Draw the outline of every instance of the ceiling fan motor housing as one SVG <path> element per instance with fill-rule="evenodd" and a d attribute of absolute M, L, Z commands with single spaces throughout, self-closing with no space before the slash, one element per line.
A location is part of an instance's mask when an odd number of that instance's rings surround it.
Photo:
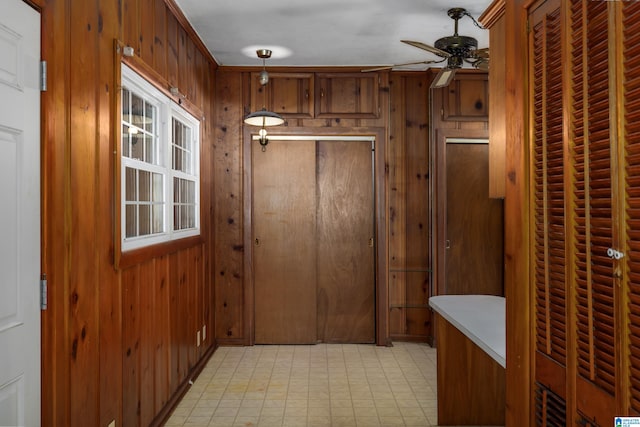
<path fill-rule="evenodd" d="M 465 36 L 455 35 L 453 36 L 444 37 L 437 40 L 434 45 L 437 48 L 447 52 L 454 56 L 464 58 L 473 57 L 478 45 L 476 39 L 471 37 Z"/>

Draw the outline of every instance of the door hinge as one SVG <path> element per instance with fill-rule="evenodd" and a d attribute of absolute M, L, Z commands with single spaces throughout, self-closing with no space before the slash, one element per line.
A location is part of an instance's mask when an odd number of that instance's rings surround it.
<path fill-rule="evenodd" d="M 41 310 L 46 310 L 47 308 L 47 281 L 46 274 L 42 274 L 41 276 L 40 283 L 40 306 Z"/>
<path fill-rule="evenodd" d="M 41 61 L 40 64 L 40 90 L 44 92 L 45 91 L 47 91 L 47 62 L 45 61 Z"/>

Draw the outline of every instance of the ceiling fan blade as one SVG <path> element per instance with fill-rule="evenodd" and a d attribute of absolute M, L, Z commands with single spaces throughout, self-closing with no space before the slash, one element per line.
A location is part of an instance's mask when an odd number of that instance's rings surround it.
<path fill-rule="evenodd" d="M 480 49 L 476 49 L 474 53 L 475 57 L 480 58 L 488 58 L 489 56 L 489 48 L 484 48 Z"/>
<path fill-rule="evenodd" d="M 443 61 L 430 60 L 426 60 L 424 61 L 420 61 L 404 63 L 396 64 L 388 66 L 384 66 L 372 68 L 364 69 L 360 71 L 362 72 L 369 72 L 386 70 L 395 68 L 400 67 L 413 65 L 428 64 L 437 63 Z"/>
<path fill-rule="evenodd" d="M 361 72 L 371 72 L 387 70 L 391 69 L 395 66 L 393 65 L 389 65 L 387 66 L 383 66 L 371 68 L 363 69 L 362 68 Z"/>
<path fill-rule="evenodd" d="M 479 59 L 473 63 L 473 66 L 477 69 L 485 71 L 489 71 L 489 59 L 487 58 L 481 58 L 483 59 Z"/>
<path fill-rule="evenodd" d="M 426 44 L 421 42 L 408 40 L 400 40 L 404 43 L 435 54 L 441 57 L 446 58 L 450 57 L 452 55 L 445 51 Z"/>

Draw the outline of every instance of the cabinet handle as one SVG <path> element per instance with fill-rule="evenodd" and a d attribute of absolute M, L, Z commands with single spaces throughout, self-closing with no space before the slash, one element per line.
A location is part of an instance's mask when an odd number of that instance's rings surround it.
<path fill-rule="evenodd" d="M 624 254 L 621 252 L 612 248 L 608 248 L 607 251 L 607 257 L 608 255 L 611 259 L 615 259 L 618 260 L 624 257 Z"/>
<path fill-rule="evenodd" d="M 374 239 L 372 236 L 369 240 L 369 247 L 374 247 Z"/>
<path fill-rule="evenodd" d="M 324 97 L 324 89 L 321 89 L 320 92 L 320 96 L 323 97 Z"/>
<path fill-rule="evenodd" d="M 445 249 L 449 249 L 451 248 L 451 244 L 450 240 L 447 239 L 445 242 Z"/>
<path fill-rule="evenodd" d="M 307 88 L 305 91 L 305 99 L 309 99 L 309 91 Z"/>
<path fill-rule="evenodd" d="M 255 246 L 260 246 L 260 242 L 259 238 L 256 238 L 255 241 Z"/>

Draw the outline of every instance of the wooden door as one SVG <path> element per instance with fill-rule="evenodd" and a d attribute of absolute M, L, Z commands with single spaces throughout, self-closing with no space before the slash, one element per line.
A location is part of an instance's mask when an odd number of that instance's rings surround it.
<path fill-rule="evenodd" d="M 261 151 L 260 144 L 252 144 L 253 182 L 253 211 L 254 245 L 253 254 L 255 301 L 255 342 L 259 344 L 294 344 L 313 343 L 317 342 L 316 311 L 316 267 L 317 253 L 316 228 L 316 154 L 314 141 L 270 141 L 265 151 Z"/>
<path fill-rule="evenodd" d="M 4 206 L 0 211 L 0 269 L 2 276 L 0 280 L 0 347 L 2 354 L 0 364 L 0 425 L 40 426 L 40 378 L 41 370 L 39 274 L 40 270 L 40 101 L 39 78 L 40 38 L 40 14 L 21 0 L 3 1 L 3 11 L 0 17 L 0 106 L 0 197 Z"/>
<path fill-rule="evenodd" d="M 372 151 L 371 141 L 319 141 L 317 146 L 318 182 L 318 260 L 317 268 L 318 292 L 318 340 L 325 342 L 356 343 L 373 343 L 375 338 L 375 306 L 373 186 Z"/>
<path fill-rule="evenodd" d="M 324 140 L 271 140 L 263 153 L 258 144 L 252 144 L 253 192 L 253 228 L 254 244 L 253 255 L 255 298 L 255 343 L 292 344 L 324 342 L 357 343 L 371 343 L 375 341 L 374 202 L 372 148 L 371 141 Z"/>
<path fill-rule="evenodd" d="M 445 238 L 445 294 L 482 294 L 503 295 L 503 224 L 502 201 L 498 199 L 490 199 L 488 192 L 488 146 L 486 142 L 480 143 L 476 140 L 452 139 L 446 141 L 446 215 Z"/>

